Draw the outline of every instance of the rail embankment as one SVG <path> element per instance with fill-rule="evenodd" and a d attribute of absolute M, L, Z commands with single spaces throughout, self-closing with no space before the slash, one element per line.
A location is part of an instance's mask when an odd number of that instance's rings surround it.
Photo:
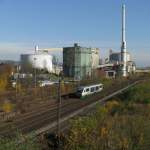
<path fill-rule="evenodd" d="M 86 116 L 77 118 L 71 121 L 71 127 L 66 139 L 65 149 L 83 149 L 106 150 L 121 149 L 128 150 L 139 149 L 146 150 L 150 148 L 150 103 L 150 81 L 143 81 L 135 86 L 130 88 L 121 94 L 114 97 L 103 106 L 97 106 L 96 112 Z"/>

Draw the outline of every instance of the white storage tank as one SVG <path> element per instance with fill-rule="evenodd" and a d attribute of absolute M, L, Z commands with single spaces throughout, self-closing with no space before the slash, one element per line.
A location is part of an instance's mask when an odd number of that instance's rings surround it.
<path fill-rule="evenodd" d="M 53 72 L 53 63 L 52 65 L 53 56 L 48 53 L 40 51 L 39 53 L 39 51 L 35 51 L 35 53 L 33 54 L 22 54 L 21 57 L 21 66 L 22 70 L 26 72 L 30 72 L 30 69 L 35 68 L 41 70 L 45 70 L 49 72 Z"/>

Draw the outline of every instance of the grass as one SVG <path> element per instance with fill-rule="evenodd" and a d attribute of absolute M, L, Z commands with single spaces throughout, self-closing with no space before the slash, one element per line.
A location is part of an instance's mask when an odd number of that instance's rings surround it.
<path fill-rule="evenodd" d="M 146 82 L 143 82 L 136 86 L 131 88 L 124 93 L 107 102 L 105 106 L 97 106 L 96 111 L 88 116 L 83 117 L 79 117 L 71 121 L 71 128 L 69 133 L 66 138 L 66 142 L 65 149 L 68 150 L 70 149 L 75 150 L 91 150 L 89 149 L 96 150 L 148 150 L 150 147 L 150 126 L 149 128 L 150 122 L 150 107 L 149 103 L 150 101 L 150 81 Z"/>
<path fill-rule="evenodd" d="M 150 81 L 146 81 L 148 82 L 143 82 L 139 84 L 136 86 L 132 87 L 119 96 L 118 98 L 124 101 L 142 103 L 149 104 L 150 102 Z"/>

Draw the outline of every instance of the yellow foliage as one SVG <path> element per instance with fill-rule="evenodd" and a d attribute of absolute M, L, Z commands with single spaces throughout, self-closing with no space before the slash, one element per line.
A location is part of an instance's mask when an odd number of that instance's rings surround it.
<path fill-rule="evenodd" d="M 2 109 L 3 111 L 8 113 L 12 111 L 13 109 L 13 104 L 9 102 L 4 102 L 3 106 L 2 104 Z"/>
<path fill-rule="evenodd" d="M 108 113 L 108 109 L 107 111 L 106 107 L 101 107 L 97 109 L 97 113 L 99 114 L 103 114 L 101 115 L 106 114 Z"/>
<path fill-rule="evenodd" d="M 113 109 L 111 108 L 113 108 L 120 105 L 119 102 L 118 102 L 114 100 L 112 101 L 110 101 L 105 104 L 107 105 L 105 105 L 108 110 L 109 111 Z"/>
<path fill-rule="evenodd" d="M 107 136 L 108 134 L 108 129 L 106 127 L 102 127 L 100 133 L 101 137 L 103 138 Z"/>
<path fill-rule="evenodd" d="M 0 92 L 1 92 L 5 91 L 8 85 L 8 79 L 10 75 L 13 70 L 13 67 L 11 65 L 3 64 L 5 65 L 0 65 Z"/>
<path fill-rule="evenodd" d="M 123 138 L 120 142 L 120 149 L 127 150 L 128 150 L 129 146 L 129 142 L 127 138 Z"/>
<path fill-rule="evenodd" d="M 17 83 L 16 86 L 17 91 L 20 92 L 22 89 L 21 84 L 19 83 Z M 36 90 L 36 89 L 35 88 L 35 90 Z"/>
<path fill-rule="evenodd" d="M 3 75 L 1 75 L 0 78 L 0 90 L 1 92 L 5 90 L 7 86 L 7 85 L 8 84 L 7 77 Z"/>

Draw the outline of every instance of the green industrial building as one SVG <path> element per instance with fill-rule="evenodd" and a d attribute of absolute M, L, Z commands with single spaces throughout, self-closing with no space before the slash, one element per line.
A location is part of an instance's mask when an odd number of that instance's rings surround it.
<path fill-rule="evenodd" d="M 69 77 L 73 77 L 75 79 L 80 79 L 78 80 L 91 76 L 92 66 L 92 62 L 91 55 L 92 57 L 92 52 L 91 48 L 81 47 L 77 45 L 79 44 L 74 44 L 74 46 L 72 47 L 64 47 L 63 50 L 63 72 L 65 76 Z"/>

